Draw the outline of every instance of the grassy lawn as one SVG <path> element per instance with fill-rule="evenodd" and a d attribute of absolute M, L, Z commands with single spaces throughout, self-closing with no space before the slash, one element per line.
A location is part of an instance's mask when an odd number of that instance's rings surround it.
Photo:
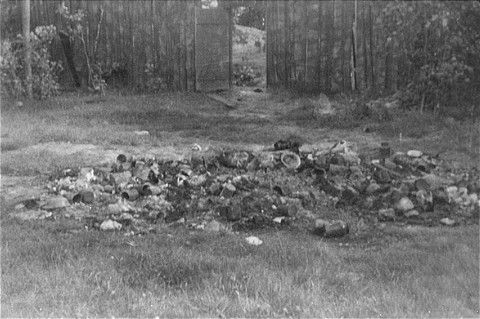
<path fill-rule="evenodd" d="M 211 233 L 157 225 L 156 233 L 142 236 L 131 236 L 85 229 L 84 223 L 68 219 L 21 222 L 8 217 L 9 198 L 4 193 L 4 181 L 14 175 L 36 177 L 39 184 L 55 169 L 93 164 L 117 155 L 120 149 L 133 154 L 152 152 L 160 156 L 181 155 L 195 143 L 205 146 L 258 147 L 268 145 L 287 135 L 301 136 L 310 144 L 330 142 L 345 138 L 362 146 L 388 139 L 397 150 L 418 147 L 428 150 L 443 150 L 459 163 L 474 163 L 480 151 L 471 146 L 479 139 L 474 130 L 475 124 L 454 123 L 448 126 L 432 121 L 420 128 L 427 119 L 407 115 L 396 121 L 381 125 L 378 134 L 362 134 L 363 121 L 354 125 L 351 117 L 345 116 L 319 122 L 306 118 L 302 120 L 285 118 L 290 100 L 282 102 L 275 98 L 251 107 L 260 113 L 275 110 L 270 117 L 255 116 L 256 112 L 229 111 L 199 94 L 172 93 L 158 96 L 131 96 L 109 95 L 102 101 L 90 96 L 65 95 L 48 101 L 29 103 L 20 108 L 7 101 L 2 104 L 1 133 L 2 211 L 1 216 L 1 317 L 108 317 L 474 317 L 479 317 L 479 226 L 447 228 L 401 227 L 388 223 L 385 228 L 338 240 L 326 240 L 304 231 L 281 231 L 267 230 L 250 233 Z M 265 242 L 260 246 L 247 245 L 244 238 L 251 235 L 257 236 Z M 149 130 L 149 136 L 136 135 L 136 130 Z M 405 139 L 397 139 L 401 130 Z"/>

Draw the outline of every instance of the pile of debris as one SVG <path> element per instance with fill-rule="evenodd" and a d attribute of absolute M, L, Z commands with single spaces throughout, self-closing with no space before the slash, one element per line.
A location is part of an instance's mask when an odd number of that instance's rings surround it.
<path fill-rule="evenodd" d="M 131 234 L 154 232 L 157 224 L 178 225 L 209 231 L 246 230 L 267 227 L 307 227 L 324 237 L 336 237 L 348 234 L 350 227 L 346 221 L 325 218 L 320 207 L 339 208 L 353 206 L 357 208 L 353 211 L 375 222 L 395 222 L 426 225 L 451 225 L 477 223 L 480 207 L 480 174 L 474 170 L 467 172 L 453 172 L 439 159 L 415 150 L 404 153 L 392 153 L 386 142 L 379 148 L 359 155 L 348 142 L 342 141 L 328 149 L 303 152 L 299 143 L 291 141 L 278 141 L 272 149 L 259 152 L 224 150 L 209 155 L 197 146 L 188 159 L 166 161 L 153 158 L 129 158 L 121 153 L 110 166 L 63 170 L 48 183 L 48 193 L 41 198 L 24 201 L 16 206 L 12 216 L 23 219 L 55 218 L 59 216 L 81 219 L 90 227 L 106 230 L 121 230 Z"/>

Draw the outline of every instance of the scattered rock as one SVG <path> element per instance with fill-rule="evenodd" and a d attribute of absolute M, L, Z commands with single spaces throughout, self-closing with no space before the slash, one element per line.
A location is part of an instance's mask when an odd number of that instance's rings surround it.
<path fill-rule="evenodd" d="M 378 212 L 380 218 L 381 216 L 381 220 L 390 221 L 396 220 L 395 219 L 396 217 L 395 210 L 391 208 L 386 208 L 388 209 L 380 209 Z"/>
<path fill-rule="evenodd" d="M 94 202 L 95 198 L 94 193 L 91 191 L 85 190 L 75 195 L 72 200 L 75 203 L 82 202 L 88 204 L 90 204 Z"/>
<path fill-rule="evenodd" d="M 408 218 L 414 217 L 418 217 L 420 215 L 418 211 L 416 210 L 411 210 L 407 212 L 403 215 Z"/>
<path fill-rule="evenodd" d="M 78 179 L 81 180 L 88 182 L 95 181 L 96 179 L 96 177 L 94 173 L 94 169 L 90 167 L 84 167 L 86 168 L 81 168 L 78 174 Z"/>
<path fill-rule="evenodd" d="M 69 202 L 68 201 L 65 197 L 61 196 L 57 196 L 53 197 L 50 197 L 46 199 L 44 204 L 40 206 L 42 209 L 47 210 L 54 210 L 64 208 L 70 206 Z"/>
<path fill-rule="evenodd" d="M 448 226 L 454 226 L 456 223 L 456 221 L 452 219 L 448 218 L 442 218 L 440 221 L 441 224 Z"/>
<path fill-rule="evenodd" d="M 192 176 L 188 181 L 189 184 L 195 187 L 199 187 L 204 185 L 206 183 L 207 179 L 205 175 L 194 175 L 196 176 Z"/>
<path fill-rule="evenodd" d="M 345 222 L 340 220 L 331 222 L 321 219 L 316 219 L 315 222 L 314 234 L 325 237 L 325 238 L 340 237 L 347 235 L 349 232 L 349 225 Z"/>
<path fill-rule="evenodd" d="M 273 222 L 281 224 L 285 221 L 286 217 L 284 216 L 280 216 L 282 217 L 275 217 L 273 220 Z"/>
<path fill-rule="evenodd" d="M 220 194 L 220 196 L 225 198 L 229 198 L 233 197 L 236 191 L 236 187 L 233 184 L 229 183 L 225 183 L 223 186 L 223 188 Z"/>
<path fill-rule="evenodd" d="M 424 153 L 418 150 L 409 150 L 407 153 L 408 156 L 411 157 L 416 158 L 420 158 L 423 154 Z"/>
<path fill-rule="evenodd" d="M 414 209 L 414 205 L 411 200 L 407 197 L 402 197 L 394 206 L 394 208 L 395 210 L 403 213 L 408 211 Z"/>
<path fill-rule="evenodd" d="M 111 204 L 108 205 L 107 208 L 109 212 L 114 213 L 128 212 L 133 209 L 132 208 L 130 205 L 121 200 L 120 199 L 117 203 Z"/>
<path fill-rule="evenodd" d="M 328 238 L 337 237 L 341 237 L 347 235 L 349 232 L 349 226 L 346 222 L 342 221 L 338 220 L 340 221 L 335 221 L 326 226 L 324 237 Z"/>
<path fill-rule="evenodd" d="M 108 219 L 107 219 L 100 224 L 100 230 L 105 231 L 110 231 L 121 230 L 122 226 L 123 225 L 115 221 Z"/>
<path fill-rule="evenodd" d="M 150 134 L 149 132 L 145 130 L 140 130 L 142 131 L 134 131 L 134 134 L 140 136 L 149 136 Z"/>
<path fill-rule="evenodd" d="M 259 237 L 254 236 L 250 236 L 246 238 L 245 237 L 246 242 L 251 245 L 258 246 L 263 244 L 263 241 L 258 238 Z"/>
<path fill-rule="evenodd" d="M 434 174 L 426 174 L 420 179 L 427 183 L 429 188 L 432 190 L 436 190 L 440 188 L 444 187 L 451 183 L 448 179 L 440 177 Z"/>
<path fill-rule="evenodd" d="M 114 173 L 110 174 L 111 178 L 116 185 L 120 185 L 127 184 L 130 180 L 132 176 L 132 173 L 129 171 L 123 171 L 125 172 Z"/>
<path fill-rule="evenodd" d="M 134 201 L 138 199 L 140 195 L 137 189 L 134 188 L 126 190 L 121 193 L 122 198 L 123 198 L 130 201 Z"/>
<path fill-rule="evenodd" d="M 220 183 L 214 182 L 216 183 L 212 183 L 208 189 L 210 193 L 211 194 L 216 196 L 220 195 L 221 191 L 222 191 L 222 187 Z"/>
<path fill-rule="evenodd" d="M 11 213 L 10 216 L 18 219 L 26 221 L 27 220 L 40 220 L 51 217 L 53 215 L 52 212 L 45 211 L 41 210 L 28 210 L 26 211 Z"/>
<path fill-rule="evenodd" d="M 434 206 L 433 195 L 431 191 L 421 190 L 420 190 L 415 193 L 417 202 L 425 212 L 430 212 L 434 210 Z"/>
<path fill-rule="evenodd" d="M 205 225 L 205 226 L 204 230 L 208 232 L 219 232 L 221 230 L 221 226 L 222 226 L 220 223 L 214 220 L 209 222 Z"/>
<path fill-rule="evenodd" d="M 381 189 L 381 187 L 376 183 L 370 183 L 366 189 L 365 190 L 366 194 L 368 194 L 370 195 L 375 193 Z"/>

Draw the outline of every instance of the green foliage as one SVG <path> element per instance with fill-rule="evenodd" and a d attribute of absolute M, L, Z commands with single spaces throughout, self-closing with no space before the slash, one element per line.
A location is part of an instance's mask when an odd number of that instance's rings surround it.
<path fill-rule="evenodd" d="M 144 74 L 145 75 L 144 88 L 143 88 L 145 91 L 154 93 L 159 92 L 166 89 L 167 88 L 167 84 L 163 77 L 161 75 L 161 70 L 152 63 L 148 63 L 145 67 Z"/>
<path fill-rule="evenodd" d="M 234 72 L 233 73 L 233 77 L 236 85 L 241 86 L 250 86 L 255 84 L 255 77 L 256 75 L 252 67 L 246 66 L 242 65 L 244 66 L 238 66 Z"/>
<path fill-rule="evenodd" d="M 31 59 L 32 71 L 32 76 L 31 81 L 34 97 L 38 99 L 44 99 L 58 94 L 60 86 L 58 82 L 58 74 L 62 68 L 59 62 L 52 61 L 49 53 L 48 46 L 54 38 L 56 33 L 56 27 L 51 25 L 49 26 L 37 26 L 30 36 L 32 51 Z M 19 34 L 14 42 L 7 39 L 2 40 L 1 47 L 2 52 L 0 60 L 0 74 L 2 81 L 2 93 L 18 98 L 26 93 L 27 81 L 24 77 L 24 69 L 25 68 L 23 39 Z"/>
<path fill-rule="evenodd" d="M 235 13 L 235 21 L 237 24 L 249 27 L 254 27 L 261 30 L 265 30 L 265 3 L 258 2 L 248 6 L 236 8 Z"/>
<path fill-rule="evenodd" d="M 387 2 L 376 22 L 383 21 L 382 28 L 386 35 L 384 41 L 388 43 L 393 43 L 396 60 L 401 62 L 398 66 L 399 83 L 404 84 L 399 88 L 404 91 L 403 102 L 410 105 L 421 105 L 421 108 L 428 108 L 432 109 L 462 103 L 471 103 L 468 99 L 469 95 L 459 96 L 461 92 L 480 82 L 474 75 L 480 68 L 479 54 L 480 50 L 480 4 L 472 1 L 451 2 L 431 1 L 398 2 Z"/>

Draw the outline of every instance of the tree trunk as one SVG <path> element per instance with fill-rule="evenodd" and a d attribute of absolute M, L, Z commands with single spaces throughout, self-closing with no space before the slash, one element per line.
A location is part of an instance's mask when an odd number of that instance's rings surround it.
<path fill-rule="evenodd" d="M 354 11 L 352 27 L 352 31 L 351 56 L 351 81 L 352 89 L 353 91 L 357 90 L 357 62 L 356 58 L 357 52 L 357 0 L 355 0 L 354 5 Z"/>
<path fill-rule="evenodd" d="M 366 1 L 362 2 L 362 49 L 363 61 L 364 81 L 363 85 L 365 89 L 366 88 L 368 87 L 368 64 L 367 45 L 367 41 L 366 20 Z"/>
<path fill-rule="evenodd" d="M 319 91 L 323 90 L 322 79 L 322 45 L 323 20 L 323 3 L 321 0 L 319 3 L 318 20 L 317 27 L 318 25 L 317 36 L 317 59 L 316 76 L 316 80 L 318 87 Z"/>
<path fill-rule="evenodd" d="M 81 86 L 81 82 L 75 66 L 73 49 L 71 43 L 70 38 L 68 34 L 60 30 L 59 35 L 64 51 L 65 57 L 67 62 L 68 68 L 71 74 L 74 81 L 76 87 L 80 87 Z"/>
<path fill-rule="evenodd" d="M 342 4 L 341 9 L 342 10 L 341 17 L 341 26 L 342 30 L 341 35 L 341 43 L 340 47 L 341 53 L 341 63 L 342 85 L 342 89 L 343 91 L 346 87 L 346 78 L 347 78 L 345 70 L 346 51 L 345 49 L 347 37 L 347 32 L 346 28 L 347 24 L 346 17 L 347 2 L 343 1 L 340 3 Z"/>
<path fill-rule="evenodd" d="M 303 69 L 303 85 L 305 89 L 307 81 L 308 59 L 308 6 L 309 2 L 305 1 L 302 3 L 304 7 L 303 16 L 303 23 L 304 21 L 303 30 L 303 41 L 304 39 L 303 48 L 303 60 L 304 64 Z"/>
<path fill-rule="evenodd" d="M 102 6 L 100 6 L 99 9 L 98 14 L 99 18 L 98 22 L 94 44 L 94 48 L 93 57 L 95 63 L 97 62 L 98 56 L 98 44 L 100 36 L 102 22 L 103 22 L 104 11 Z"/>
<path fill-rule="evenodd" d="M 290 71 L 289 54 L 290 56 L 290 26 L 291 28 L 290 21 L 289 11 L 290 5 L 290 0 L 288 0 L 283 3 L 284 7 L 284 37 L 285 41 L 284 54 L 284 83 L 285 87 L 289 87 Z"/>
<path fill-rule="evenodd" d="M 335 24 L 334 17 L 334 0 L 327 1 L 325 20 L 326 40 L 325 53 L 326 57 L 325 62 L 325 81 L 324 88 L 327 92 L 331 91 L 332 85 L 332 80 L 334 68 L 334 61 L 333 57 L 334 53 L 334 22 Z"/>
<path fill-rule="evenodd" d="M 373 24 L 372 7 L 373 5 L 371 0 L 369 3 L 369 36 L 370 44 L 369 42 L 370 52 L 370 65 L 371 77 L 370 75 L 371 81 L 371 87 L 374 91 L 376 86 L 375 80 L 374 63 L 374 51 L 373 30 Z"/>
<path fill-rule="evenodd" d="M 22 26 L 24 41 L 25 50 L 24 51 L 25 73 L 25 79 L 27 97 L 31 99 L 33 95 L 32 86 L 32 77 L 31 60 L 31 56 L 30 31 L 30 0 L 22 0 Z"/>
<path fill-rule="evenodd" d="M 393 90 L 393 71 L 394 73 L 393 66 L 393 40 L 389 38 L 387 38 L 385 46 L 386 46 L 385 65 L 385 80 L 384 87 L 386 92 L 389 93 Z"/>

